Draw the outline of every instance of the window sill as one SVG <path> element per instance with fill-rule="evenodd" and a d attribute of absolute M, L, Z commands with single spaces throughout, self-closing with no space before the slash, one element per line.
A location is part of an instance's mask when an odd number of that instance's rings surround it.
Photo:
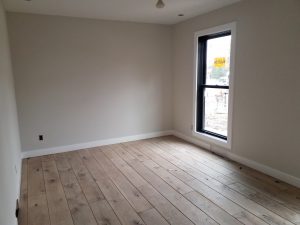
<path fill-rule="evenodd" d="M 197 138 L 202 139 L 200 140 L 207 142 L 205 143 L 211 144 L 225 148 L 226 150 L 230 150 L 231 149 L 231 145 L 229 140 L 226 140 L 207 134 L 194 131 L 193 132 L 193 136 L 195 136 Z"/>

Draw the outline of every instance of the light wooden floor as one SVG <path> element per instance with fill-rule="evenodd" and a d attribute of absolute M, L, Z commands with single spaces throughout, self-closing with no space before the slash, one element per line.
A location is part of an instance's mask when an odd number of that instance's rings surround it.
<path fill-rule="evenodd" d="M 20 221 L 22 225 L 145 225 L 157 225 L 226 224 L 230 225 L 241 224 L 300 224 L 300 190 L 263 174 L 200 149 L 179 139 L 171 136 L 121 144 L 113 145 L 78 151 L 23 160 Z"/>

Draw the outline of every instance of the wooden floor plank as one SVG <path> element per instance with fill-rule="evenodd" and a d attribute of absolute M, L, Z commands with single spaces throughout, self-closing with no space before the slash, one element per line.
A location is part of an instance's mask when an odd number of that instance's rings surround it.
<path fill-rule="evenodd" d="M 61 182 L 63 186 L 72 217 L 75 225 L 83 225 L 81 224 L 90 225 L 97 225 L 96 221 L 85 197 L 73 171 L 66 158 L 65 159 L 64 155 L 56 157 L 56 162 L 60 177 Z"/>
<path fill-rule="evenodd" d="M 198 154 L 204 153 L 210 157 L 217 159 L 218 163 L 222 163 L 222 165 L 229 166 L 233 172 L 231 174 L 227 174 L 228 178 L 237 182 L 240 182 L 256 190 L 257 191 L 269 196 L 270 198 L 279 202 L 283 204 L 288 208 L 295 211 L 299 214 L 300 212 L 300 193 L 299 189 L 295 191 L 296 188 L 291 188 L 293 194 L 287 194 L 290 189 L 286 189 L 291 185 L 284 186 L 286 187 L 281 191 L 277 183 L 275 183 L 275 179 L 263 174 L 256 171 L 245 166 L 243 166 L 233 162 L 228 162 L 228 161 L 215 156 L 204 151 L 200 151 L 200 149 L 195 147 L 189 148 L 185 151 L 185 155 L 192 155 L 193 158 L 197 160 L 200 158 Z M 176 150 L 180 150 L 178 146 L 173 144 L 173 145 Z"/>
<path fill-rule="evenodd" d="M 137 213 L 133 210 L 128 210 L 130 206 L 130 205 L 127 200 L 123 199 L 123 200 L 114 201 L 110 201 L 110 204 L 116 213 L 119 219 L 123 225 L 144 225 L 146 224 Z"/>
<path fill-rule="evenodd" d="M 206 174 L 206 171 L 202 170 L 202 166 L 199 166 L 192 161 L 189 157 L 187 157 L 181 153 L 180 154 L 175 150 L 171 148 L 163 148 L 178 159 L 192 166 L 198 170 L 204 172 L 202 173 L 208 175 L 212 178 L 208 180 L 205 176 L 197 176 L 196 178 L 202 182 L 206 184 L 211 188 L 220 193 L 227 198 L 246 209 L 269 224 L 273 224 L 282 225 L 292 224 L 291 222 L 281 217 L 269 210 L 265 208 L 253 201 L 245 197 L 239 193 L 231 189 L 227 186 L 216 180 L 215 180 L 211 174 Z"/>
<path fill-rule="evenodd" d="M 213 224 L 236 225 L 242 224 L 249 225 L 300 225 L 300 189 L 240 164 L 204 150 L 194 145 L 171 136 L 111 145 L 71 152 L 26 159 L 22 160 L 19 225 L 174 225 Z"/>
<path fill-rule="evenodd" d="M 22 161 L 21 178 L 20 198 L 20 206 L 19 204 L 20 210 L 19 221 L 19 225 L 28 225 L 28 161 L 27 159 L 23 159 Z"/>
<path fill-rule="evenodd" d="M 238 220 L 222 209 L 223 208 L 218 207 L 210 201 L 203 196 L 197 192 L 194 191 L 189 193 L 185 194 L 185 197 L 203 211 L 205 212 L 216 221 L 220 224 L 228 225 L 241 224 Z"/>
<path fill-rule="evenodd" d="M 140 215 L 144 221 L 148 224 L 159 225 L 166 225 L 170 224 L 158 213 L 158 211 L 152 208 L 153 209 L 150 209 L 140 213 Z"/>
<path fill-rule="evenodd" d="M 118 146 L 112 146 L 111 149 L 104 150 L 104 152 L 108 158 L 112 161 L 117 168 L 119 168 L 128 179 L 146 198 L 162 215 L 170 224 L 175 225 L 189 225 L 194 224 L 186 217 L 176 208 L 163 196 L 155 189 L 131 167 L 121 158 L 124 158 L 125 160 L 134 159 L 125 151 L 123 151 L 122 147 Z"/>
<path fill-rule="evenodd" d="M 47 200 L 48 202 L 49 211 L 51 224 L 62 225 L 73 225 L 73 223 L 69 208 L 67 202 L 62 185 L 60 181 L 59 175 L 57 170 L 55 161 L 53 159 L 51 160 L 43 160 L 42 164 L 43 168 L 45 183 Z"/>
<path fill-rule="evenodd" d="M 218 224 L 198 208 L 176 191 L 163 180 L 149 169 L 140 162 L 137 160 L 133 160 L 128 163 L 141 175 L 141 176 L 155 187 L 157 191 L 158 191 L 164 196 L 175 206 L 186 216 L 193 222 L 196 224 Z"/>
<path fill-rule="evenodd" d="M 41 157 L 34 157 L 36 158 L 32 158 L 28 159 L 28 197 L 40 195 L 45 195 L 45 186 L 43 172 L 42 166 L 42 162 Z"/>
<path fill-rule="evenodd" d="M 229 169 L 235 172 L 241 172 L 241 174 L 246 175 L 246 174 L 250 176 L 256 180 L 261 182 L 262 184 L 276 188 L 276 192 L 281 190 L 280 197 L 287 197 L 287 201 L 294 203 L 299 206 L 300 202 L 300 189 L 267 175 L 245 166 L 235 162 L 231 161 L 210 153 L 210 152 L 203 150 L 196 146 L 192 144 L 186 142 L 176 137 L 172 136 L 167 137 L 152 139 L 154 142 L 168 141 L 168 143 L 173 145 L 174 148 L 179 149 L 186 149 L 189 154 L 193 153 L 200 154 L 205 154 L 206 158 L 209 158 L 213 160 L 218 164 Z M 239 169 L 242 167 L 242 170 Z"/>
<path fill-rule="evenodd" d="M 192 188 L 191 188 L 185 184 L 179 179 L 175 176 L 173 175 L 165 169 L 163 168 L 148 157 L 139 151 L 137 153 L 138 148 L 132 147 L 131 150 L 131 154 L 137 158 L 135 159 L 139 159 L 144 165 L 155 173 L 161 178 L 164 180 L 177 191 L 182 194 L 185 194 L 192 191 Z M 188 180 L 190 179 L 186 179 L 184 180 Z"/>
<path fill-rule="evenodd" d="M 225 174 L 216 170 L 217 166 L 217 164 L 214 166 L 210 166 L 207 162 L 209 161 L 204 159 L 203 157 L 193 157 L 187 153 L 188 152 L 182 149 L 175 149 L 163 142 L 156 145 L 161 146 L 165 149 L 171 152 L 173 156 L 188 161 L 190 165 L 195 166 L 200 169 L 201 169 L 202 172 L 212 177 L 217 177 L 223 175 Z M 229 174 L 233 172 L 231 170 Z"/>
<path fill-rule="evenodd" d="M 85 165 L 90 172 L 99 187 L 104 195 L 106 200 L 110 201 L 114 201 L 123 200 L 124 198 L 120 191 L 117 188 L 108 176 L 100 165 L 98 165 L 97 161 L 91 156 L 89 152 L 85 151 L 80 151 L 79 153 L 82 160 Z"/>
<path fill-rule="evenodd" d="M 106 199 L 116 214 L 123 225 L 146 225 L 137 213 L 130 204 L 121 193 L 115 185 L 110 179 L 103 168 L 87 150 L 82 150 L 84 151 L 79 151 L 80 156 L 99 186 Z"/>
<path fill-rule="evenodd" d="M 97 200 L 99 201 L 94 201 L 90 204 L 93 212 L 97 221 L 98 225 L 121 225 L 120 221 L 119 220 L 115 214 L 113 210 L 109 204 L 106 200 Z"/>
<path fill-rule="evenodd" d="M 138 157 L 143 156 L 144 156 L 146 160 L 150 159 L 156 162 L 161 166 L 167 170 L 169 172 L 180 179 L 181 180 L 185 182 L 191 181 L 191 180 L 195 179 L 195 178 L 189 175 L 189 174 L 175 166 L 175 165 L 171 163 L 162 157 L 158 155 L 152 154 L 152 152 L 148 145 L 142 145 L 141 142 L 133 142 L 131 143 L 125 143 L 122 145 L 126 148 L 127 145 L 134 147 L 137 151 L 134 152 L 136 152 Z"/>
<path fill-rule="evenodd" d="M 299 214 L 300 210 L 299 206 L 298 206 L 294 204 L 294 199 L 293 201 L 289 200 L 293 197 L 286 197 L 287 193 L 280 191 L 276 188 L 273 186 L 264 184 L 261 182 L 250 176 L 240 175 L 242 174 L 234 172 L 230 175 L 230 179 L 243 184 L 250 188 L 254 190 L 268 196 L 269 198 L 274 200 L 282 204 L 291 210 L 292 210 Z"/>
<path fill-rule="evenodd" d="M 242 224 L 239 222 L 232 216 L 222 209 L 220 208 L 204 197 L 198 194 L 197 193 L 196 195 L 194 191 L 193 192 L 185 194 L 184 196 L 190 200 L 192 202 L 199 208 L 218 222 L 222 222 L 224 224 Z M 156 160 L 158 156 L 154 154 L 149 147 L 147 150 L 144 146 L 146 145 L 140 145 L 137 143 L 135 143 L 137 149 L 139 149 L 139 153 L 142 154 L 147 154 L 148 157 L 147 160 L 152 159 L 155 161 L 160 164 L 161 160 Z M 167 167 L 165 168 L 167 169 L 171 166 L 172 169 L 177 170 L 181 170 L 173 164 L 169 165 L 165 163 L 165 162 L 161 165 Z M 187 179 L 180 174 L 178 177 L 184 180 L 187 182 L 194 180 L 195 178 L 191 179 Z M 193 196 L 193 198 L 190 197 Z M 191 200 L 193 199 L 194 201 Z"/>
<path fill-rule="evenodd" d="M 50 225 L 50 220 L 48 208 L 47 199 L 45 194 L 42 194 L 38 195 L 33 195 L 29 197 L 28 202 L 28 224 L 31 225 L 39 225 L 43 224 L 44 225 Z"/>
<path fill-rule="evenodd" d="M 240 221 L 245 224 L 265 224 L 267 223 L 258 218 L 240 206 L 229 199 L 228 199 L 219 193 L 208 186 L 206 184 L 207 181 L 210 180 L 210 177 L 192 167 L 185 163 L 179 160 L 157 147 L 152 146 L 151 150 L 152 149 L 154 153 L 159 154 L 164 157 L 175 165 L 187 172 L 194 177 L 198 179 L 201 178 L 206 182 L 202 183 L 198 181 L 192 182 L 187 182 L 191 187 L 210 200 Z"/>
<path fill-rule="evenodd" d="M 80 158 L 75 152 L 69 152 L 65 154 L 65 156 L 73 169 L 74 172 L 84 194 L 88 202 L 91 203 L 96 202 L 94 201 L 104 200 L 104 196 L 97 184 Z"/>
<path fill-rule="evenodd" d="M 283 205 L 259 193 L 254 190 L 251 190 L 246 187 L 244 186 L 242 190 L 241 187 L 238 191 L 242 194 L 246 195 L 248 198 L 258 203 L 273 212 L 290 221 L 291 222 L 295 223 L 299 223 L 299 214 L 289 209 Z M 154 155 L 150 153 L 147 150 L 147 145 L 140 154 L 148 152 L 148 155 L 150 158 L 155 159 L 156 157 L 152 156 Z M 237 189 L 233 187 L 236 187 L 235 182 L 230 182 L 226 183 L 227 184 L 233 189 L 235 190 Z M 220 180 L 220 177 L 216 177 L 216 180 Z M 225 182 L 221 180 L 221 184 Z M 245 191 L 246 189 L 247 188 L 247 191 Z"/>
<path fill-rule="evenodd" d="M 154 143 L 156 143 L 160 145 L 164 145 L 168 148 L 169 147 L 173 148 L 181 152 L 184 152 L 191 155 L 196 155 L 196 159 L 201 163 L 217 171 L 222 174 L 227 174 L 240 169 L 233 164 L 232 164 L 222 157 L 218 155 L 212 154 L 206 151 L 200 149 L 200 148 L 193 145 L 190 145 L 177 139 L 174 140 L 172 137 L 165 137 L 167 138 L 163 138 L 148 140 Z"/>
<path fill-rule="evenodd" d="M 296 224 L 300 224 L 300 214 L 297 213 L 289 209 L 282 204 L 281 204 L 265 195 L 258 192 L 252 189 L 251 189 L 244 185 L 239 183 L 233 183 L 235 184 L 230 184 L 229 187 L 237 191 L 245 196 L 250 199 L 254 201 L 284 218 Z"/>
<path fill-rule="evenodd" d="M 28 225 L 39 225 L 41 224 L 46 225 L 50 225 L 50 219 L 49 215 L 48 204 L 45 191 L 45 185 L 42 166 L 42 162 L 41 157 L 32 158 L 28 159 Z"/>
<path fill-rule="evenodd" d="M 90 172 L 85 165 L 79 155 L 75 152 L 70 152 L 65 154 L 65 155 L 73 169 L 75 174 L 82 189 L 92 210 L 96 220 L 99 225 L 121 225 L 121 224 L 115 213 L 105 198 L 96 181 L 90 173 Z"/>
<path fill-rule="evenodd" d="M 230 178 L 234 174 L 233 179 L 237 175 L 243 179 L 244 184 L 251 186 L 249 187 L 257 188 L 257 190 L 263 192 L 276 200 L 286 202 L 286 206 L 300 214 L 300 190 L 276 179 L 269 176 L 261 173 L 243 165 L 233 162 L 209 153 L 200 149 L 197 147 L 192 145 L 185 142 L 179 141 L 173 138 L 171 138 L 172 141 L 167 141 L 168 139 L 162 138 L 164 139 L 153 139 L 154 141 L 159 143 L 165 145 L 166 143 L 173 148 L 179 151 L 183 151 L 189 155 L 193 155 L 198 161 L 205 157 L 210 163 L 212 163 L 211 167 L 215 169 L 220 165 L 226 170 L 232 171 L 233 173 L 227 173 Z"/>
<path fill-rule="evenodd" d="M 250 175 L 252 177 L 265 183 L 266 182 L 273 186 L 275 186 L 283 191 L 287 192 L 290 196 L 300 196 L 300 189 L 279 180 L 270 176 L 259 172 L 253 169 L 232 161 L 229 161 L 223 158 L 217 157 L 218 160 L 220 164 L 221 164 L 225 163 L 227 166 L 231 166 L 231 169 L 235 169 L 237 173 L 239 171 L 239 167 L 242 166 L 244 170 L 240 172 Z M 199 147 L 196 146 L 192 144 L 190 144 L 178 138 L 173 136 L 168 136 L 170 137 L 162 138 L 163 140 L 168 139 L 166 140 L 171 140 L 171 143 L 178 145 L 178 147 L 186 148 L 190 154 L 191 153 L 193 152 L 197 154 L 202 153 L 209 157 L 213 157 L 216 156 L 212 154 L 209 152 L 204 150 L 200 151 Z"/>
<path fill-rule="evenodd" d="M 127 179 L 118 169 L 113 166 L 112 162 L 109 161 L 109 160 L 102 151 L 96 150 L 97 151 L 92 151 L 92 155 L 93 155 L 100 165 L 102 165 L 107 174 L 115 184 L 118 188 L 135 210 L 137 212 L 142 212 L 151 208 L 153 207 L 151 205 L 143 196 Z"/>

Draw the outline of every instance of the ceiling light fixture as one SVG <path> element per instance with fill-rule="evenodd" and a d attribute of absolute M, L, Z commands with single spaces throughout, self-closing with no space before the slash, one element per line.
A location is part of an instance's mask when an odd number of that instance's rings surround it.
<path fill-rule="evenodd" d="M 156 8 L 164 8 L 165 4 L 164 4 L 163 0 L 158 0 L 156 4 Z"/>

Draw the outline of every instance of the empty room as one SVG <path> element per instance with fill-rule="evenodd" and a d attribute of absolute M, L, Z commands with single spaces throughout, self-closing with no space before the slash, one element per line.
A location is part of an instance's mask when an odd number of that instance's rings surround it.
<path fill-rule="evenodd" d="M 0 225 L 218 225 L 300 225 L 300 62 L 300 0 L 50 0 L 0 0 Z"/>

